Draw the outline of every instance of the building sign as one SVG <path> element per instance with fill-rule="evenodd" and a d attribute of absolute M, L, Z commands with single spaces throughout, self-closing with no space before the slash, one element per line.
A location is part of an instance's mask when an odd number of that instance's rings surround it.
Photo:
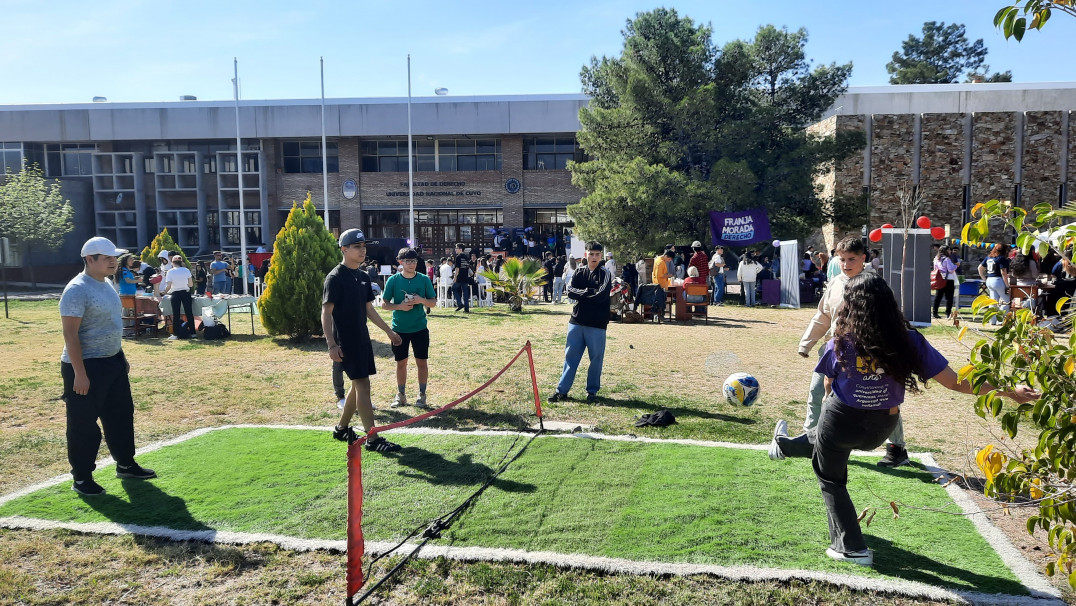
<path fill-rule="evenodd" d="M 514 178 L 509 178 L 505 183 L 505 190 L 510 194 L 514 194 L 519 192 L 521 188 L 521 185 L 518 179 Z"/>
<path fill-rule="evenodd" d="M 710 218 L 712 242 L 715 246 L 745 246 L 758 242 L 767 242 L 771 240 L 768 216 L 764 208 L 758 208 L 744 211 L 730 212 L 724 212 L 710 211 Z"/>
<path fill-rule="evenodd" d="M 483 193 L 479 190 L 469 190 L 463 189 L 466 185 L 466 181 L 414 181 L 414 187 L 429 187 L 444 188 L 431 191 L 414 191 L 414 197 L 465 196 L 479 196 Z M 404 181 L 399 184 L 401 187 L 405 188 L 404 191 L 389 191 L 384 194 L 389 197 L 409 197 L 408 182 Z"/>
<path fill-rule="evenodd" d="M 354 179 L 347 179 L 342 185 L 341 189 L 344 197 L 349 200 L 354 198 L 357 192 L 357 185 Z"/>

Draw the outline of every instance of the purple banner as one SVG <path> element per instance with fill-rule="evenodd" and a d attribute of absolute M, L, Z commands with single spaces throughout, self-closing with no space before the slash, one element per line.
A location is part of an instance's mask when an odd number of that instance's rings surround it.
<path fill-rule="evenodd" d="M 771 238 L 768 216 L 764 208 L 743 211 L 729 212 L 710 211 L 710 222 L 713 245 L 741 247 L 760 242 L 769 242 Z"/>

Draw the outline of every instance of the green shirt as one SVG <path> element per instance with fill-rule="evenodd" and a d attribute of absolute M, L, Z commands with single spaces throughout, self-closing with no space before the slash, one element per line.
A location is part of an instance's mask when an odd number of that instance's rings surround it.
<path fill-rule="evenodd" d="M 399 304 L 404 302 L 406 295 L 411 294 L 421 298 L 432 299 L 436 298 L 436 293 L 430 279 L 424 273 L 418 273 L 412 278 L 405 278 L 402 272 L 390 276 L 386 281 L 384 290 L 382 295 L 384 300 L 392 304 Z M 419 332 L 427 328 L 427 322 L 424 305 L 415 305 L 410 311 L 393 310 L 391 328 L 395 331 L 401 333 L 410 333 Z"/>

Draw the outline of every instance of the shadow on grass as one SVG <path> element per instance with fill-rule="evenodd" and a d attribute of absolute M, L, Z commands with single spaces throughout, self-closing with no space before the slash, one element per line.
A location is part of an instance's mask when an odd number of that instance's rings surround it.
<path fill-rule="evenodd" d="M 757 423 L 755 419 L 722 414 L 690 407 L 678 403 L 674 401 L 657 401 L 651 402 L 634 399 L 620 400 L 599 397 L 599 401 L 594 406 L 616 407 L 648 410 L 655 411 L 662 409 L 670 410 L 677 418 L 692 418 L 716 420 L 744 425 L 753 425 Z"/>
<path fill-rule="evenodd" d="M 495 469 L 483 463 L 473 462 L 471 454 L 461 454 L 454 460 L 449 459 L 438 453 L 433 453 L 418 447 L 406 447 L 396 453 L 386 453 L 384 457 L 393 459 L 403 467 L 407 467 L 415 471 L 399 471 L 399 475 L 419 480 L 424 480 L 434 486 L 478 485 L 493 475 Z M 518 493 L 534 493 L 537 489 L 536 485 L 497 478 L 491 486 L 507 492 Z"/>
<path fill-rule="evenodd" d="M 158 526 L 183 530 L 215 530 L 193 517 L 188 510 L 184 499 L 170 495 L 155 486 L 152 481 L 124 479 L 120 482 L 127 495 L 128 501 L 107 493 L 96 497 L 81 497 L 83 502 L 114 523 L 125 525 Z"/>
<path fill-rule="evenodd" d="M 1028 595 L 1027 589 L 1018 582 L 984 575 L 951 566 L 918 553 L 895 546 L 891 541 L 872 535 L 868 541 L 875 553 L 873 569 L 887 576 L 944 587 L 953 587 L 969 591 L 1015 595 Z"/>
<path fill-rule="evenodd" d="M 937 484 L 934 478 L 925 468 L 922 464 L 914 461 L 908 465 L 896 468 L 880 466 L 873 462 L 850 459 L 849 466 L 857 466 L 869 471 L 877 472 L 886 475 L 906 479 L 915 479 L 927 484 Z"/>
<path fill-rule="evenodd" d="M 469 427 L 480 428 L 521 430 L 526 429 L 535 422 L 536 418 L 533 411 L 529 414 L 517 414 L 502 412 L 494 412 L 464 407 L 462 403 L 456 407 L 418 423 L 419 427 L 442 429 L 465 429 Z M 413 413 L 396 409 L 389 409 L 388 411 L 378 410 L 379 414 L 388 417 L 388 423 L 394 423 L 414 417 L 428 411 L 416 409 Z"/>

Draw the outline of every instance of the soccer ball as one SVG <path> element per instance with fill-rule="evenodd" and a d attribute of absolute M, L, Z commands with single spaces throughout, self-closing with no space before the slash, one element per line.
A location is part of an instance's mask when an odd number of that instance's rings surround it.
<path fill-rule="evenodd" d="M 760 393 L 760 386 L 758 381 L 754 376 L 741 372 L 730 375 L 725 381 L 723 387 L 723 392 L 728 403 L 737 406 L 742 406 L 746 407 L 751 406 L 756 402 Z"/>

